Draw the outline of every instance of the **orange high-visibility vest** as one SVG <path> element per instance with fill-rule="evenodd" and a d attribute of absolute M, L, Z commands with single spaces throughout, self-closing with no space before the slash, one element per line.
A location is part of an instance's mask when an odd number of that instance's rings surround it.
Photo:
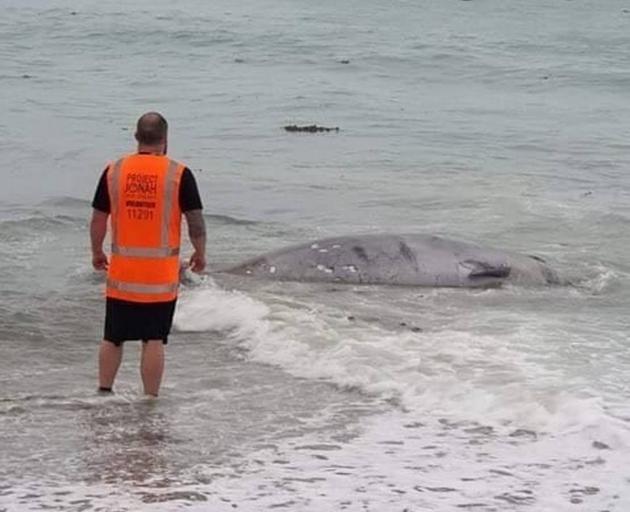
<path fill-rule="evenodd" d="M 108 272 L 106 291 L 108 297 L 130 301 L 146 303 L 170 301 L 176 299 L 179 280 L 179 260 L 181 229 L 181 211 L 179 203 L 179 187 L 184 166 L 164 156 L 146 154 L 135 154 L 123 158 L 110 165 L 107 172 L 108 188 L 111 207 L 111 256 Z"/>

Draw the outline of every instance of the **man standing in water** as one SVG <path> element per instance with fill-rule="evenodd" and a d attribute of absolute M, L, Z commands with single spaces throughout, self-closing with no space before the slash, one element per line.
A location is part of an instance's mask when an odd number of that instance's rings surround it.
<path fill-rule="evenodd" d="M 205 267 L 206 232 L 199 193 L 192 171 L 167 157 L 167 122 L 159 113 L 149 112 L 139 118 L 135 135 L 138 145 L 137 153 L 126 156 L 110 164 L 101 176 L 92 205 L 93 211 L 90 229 L 93 268 L 107 271 L 105 329 L 99 352 L 99 391 L 110 393 L 122 358 L 122 343 L 127 340 L 142 340 L 141 373 L 145 395 L 158 396 L 164 368 L 164 350 L 172 324 L 179 281 L 181 215 L 185 214 L 190 240 L 194 249 L 190 262 L 191 270 L 201 272 Z M 107 220 L 111 214 L 111 260 L 103 251 L 103 244 L 107 230 Z"/>

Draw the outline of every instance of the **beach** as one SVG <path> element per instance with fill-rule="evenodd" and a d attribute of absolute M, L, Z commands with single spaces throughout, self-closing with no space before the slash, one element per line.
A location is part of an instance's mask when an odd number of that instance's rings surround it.
<path fill-rule="evenodd" d="M 308 3 L 277 0 L 114 4 L 92 1 L 0 0 L 0 151 L 4 158 L 0 209 L 0 512 L 47 510 L 72 511 L 443 511 L 626 511 L 630 509 L 630 356 L 628 351 L 630 183 L 630 15 L 623 1 L 506 3 L 497 1 Z M 208 235 L 208 272 L 201 276 L 185 273 L 167 351 L 165 380 L 159 400 L 143 398 L 138 372 L 139 343 L 128 342 L 113 396 L 96 394 L 97 350 L 103 331 L 105 277 L 91 267 L 88 226 L 96 183 L 109 161 L 134 150 L 134 122 L 144 111 L 161 111 L 169 122 L 169 155 L 191 168 L 201 192 Z M 562 285 L 467 289 L 290 282 L 255 279 L 220 272 L 240 261 L 290 245 L 340 235 L 378 233 L 432 234 L 543 258 L 562 278 Z M 286 131 L 284 126 L 316 125 L 340 129 L 313 133 Z M 192 247 L 185 241 L 181 258 L 189 257 Z"/>

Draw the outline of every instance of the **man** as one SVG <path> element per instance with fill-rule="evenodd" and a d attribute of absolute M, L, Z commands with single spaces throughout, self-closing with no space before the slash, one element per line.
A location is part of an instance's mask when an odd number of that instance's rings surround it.
<path fill-rule="evenodd" d="M 164 350 L 171 327 L 177 296 L 180 265 L 179 259 L 181 216 L 185 214 L 190 240 L 194 249 L 190 262 L 192 271 L 201 272 L 205 267 L 205 250 L 206 234 L 201 201 L 193 174 L 189 169 L 167 157 L 167 122 L 159 113 L 149 112 L 139 118 L 135 135 L 138 144 L 137 153 L 128 155 L 107 166 L 100 179 L 92 205 L 93 211 L 90 229 L 93 268 L 107 271 L 105 329 L 99 352 L 99 391 L 110 393 L 122 358 L 122 343 L 127 340 L 142 339 L 141 373 L 145 395 L 158 396 L 164 368 Z M 107 229 L 107 220 L 111 214 L 111 256 L 109 260 L 103 250 L 103 244 Z"/>

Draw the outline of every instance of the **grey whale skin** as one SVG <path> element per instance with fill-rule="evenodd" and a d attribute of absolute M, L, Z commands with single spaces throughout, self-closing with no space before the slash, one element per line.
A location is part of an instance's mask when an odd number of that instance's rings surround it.
<path fill-rule="evenodd" d="M 559 277 L 541 258 L 489 248 L 429 235 L 401 235 L 383 234 L 378 235 L 340 236 L 288 247 L 248 260 L 223 271 L 231 273 L 278 280 L 359 284 L 379 284 L 436 287 L 486 287 L 499 286 L 506 282 L 532 285 L 559 284 Z"/>

